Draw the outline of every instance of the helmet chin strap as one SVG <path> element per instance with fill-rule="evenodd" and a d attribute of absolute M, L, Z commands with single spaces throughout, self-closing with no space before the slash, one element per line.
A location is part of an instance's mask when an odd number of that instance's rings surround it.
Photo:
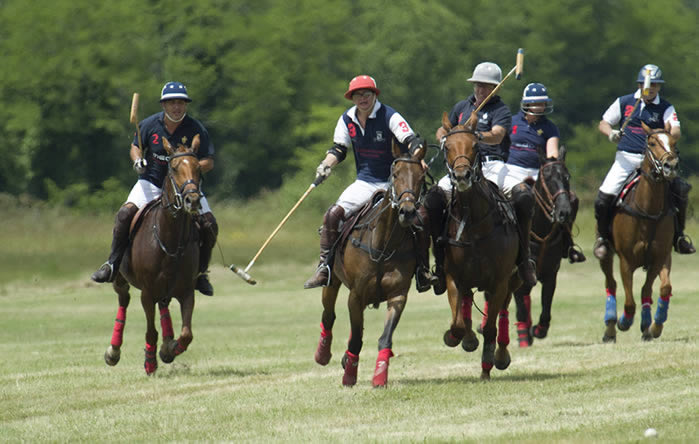
<path fill-rule="evenodd" d="M 165 111 L 165 115 L 168 119 L 174 123 L 178 123 L 182 121 L 185 117 L 188 114 L 185 112 L 180 119 L 176 120 L 170 116 L 170 114 Z"/>

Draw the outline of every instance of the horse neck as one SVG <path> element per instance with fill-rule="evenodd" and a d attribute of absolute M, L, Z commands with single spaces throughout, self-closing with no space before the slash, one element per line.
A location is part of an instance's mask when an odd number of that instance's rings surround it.
<path fill-rule="evenodd" d="M 376 224 L 371 228 L 371 236 L 372 248 L 385 248 L 395 237 L 395 233 L 399 232 L 403 229 L 398 222 L 398 208 L 393 206 L 388 191 L 386 191 L 386 195 L 377 209 L 380 215 L 376 220 Z"/>
<path fill-rule="evenodd" d="M 669 183 L 667 180 L 663 179 L 656 181 L 650 177 L 650 167 L 645 159 L 642 168 L 642 173 L 636 190 L 633 197 L 635 205 L 641 210 L 647 213 L 652 214 L 662 211 L 667 204 L 668 206 L 667 198 Z"/>
<path fill-rule="evenodd" d="M 492 205 L 492 202 L 487 189 L 488 185 L 484 181 L 487 179 L 482 179 L 475 183 L 466 191 L 455 193 L 457 206 L 462 217 L 467 217 L 473 222 L 477 222 L 488 213 Z"/>
<path fill-rule="evenodd" d="M 172 207 L 175 203 L 175 191 L 173 188 L 172 182 L 169 176 L 167 176 L 163 188 L 163 192 L 161 198 L 161 211 L 159 211 L 156 222 L 159 228 L 160 237 L 163 242 L 179 242 L 182 235 L 188 231 L 191 226 L 193 217 L 181 208 L 177 211 Z"/>

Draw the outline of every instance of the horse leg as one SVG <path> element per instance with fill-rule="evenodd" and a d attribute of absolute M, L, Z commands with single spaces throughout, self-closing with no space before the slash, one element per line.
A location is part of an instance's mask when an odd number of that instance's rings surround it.
<path fill-rule="evenodd" d="M 657 305 L 654 320 L 649 329 L 650 333 L 655 339 L 661 336 L 664 322 L 667 320 L 667 315 L 670 299 L 672 295 L 672 287 L 670 278 L 671 262 L 671 254 L 669 254 L 661 269 L 659 275 L 661 283 L 660 286 L 660 296 Z"/>
<path fill-rule="evenodd" d="M 545 338 L 550 327 L 552 302 L 557 282 L 557 271 L 556 273 L 546 276 L 542 279 L 541 300 L 541 311 L 538 324 L 531 328 L 531 335 L 539 339 Z"/>
<path fill-rule="evenodd" d="M 342 283 L 339 278 L 331 279 L 331 285 L 323 287 L 322 294 L 323 313 L 320 326 L 321 330 L 320 338 L 314 358 L 317 363 L 321 365 L 327 365 L 331 358 L 332 330 L 336 318 L 335 311 L 335 306 L 339 289 Z"/>
<path fill-rule="evenodd" d="M 180 308 L 182 320 L 182 326 L 180 335 L 175 341 L 170 341 L 165 352 L 161 349 L 161 359 L 165 362 L 171 362 L 179 355 L 186 351 L 193 339 L 193 335 L 191 326 L 194 304 L 193 289 L 191 294 L 180 301 Z M 166 359 L 162 359 L 165 355 Z"/>
<path fill-rule="evenodd" d="M 462 310 L 461 312 L 462 302 L 463 304 L 461 294 L 452 276 L 448 274 L 446 277 L 447 285 L 447 294 L 452 314 L 452 322 L 450 328 L 444 333 L 443 340 L 446 345 L 450 347 L 456 347 L 465 335 L 465 325 Z"/>
<path fill-rule="evenodd" d="M 390 357 L 394 356 L 392 350 L 392 335 L 396 328 L 399 321 L 407 299 L 407 294 L 405 295 L 399 295 L 388 300 L 387 303 L 387 312 L 382 335 L 379 339 L 378 346 L 379 351 L 372 383 L 373 387 L 385 387 L 387 383 L 389 361 Z"/>
<path fill-rule="evenodd" d="M 342 366 L 345 370 L 342 381 L 344 386 L 355 386 L 357 379 L 359 356 L 363 343 L 362 339 L 363 335 L 363 309 L 362 298 L 353 290 L 351 290 L 348 299 L 348 305 L 350 317 L 351 331 L 347 349 L 341 361 Z"/>
<path fill-rule="evenodd" d="M 174 355 L 168 352 L 174 339 L 174 332 L 171 317 L 167 303 L 162 302 L 158 302 L 159 310 L 160 314 L 161 332 L 163 343 L 159 354 L 161 359 L 164 363 L 171 363 L 174 359 Z"/>
<path fill-rule="evenodd" d="M 119 272 L 112 285 L 115 291 L 118 295 L 119 306 L 113 329 L 112 337 L 109 346 L 106 351 L 104 357 L 106 364 L 113 366 L 119 362 L 120 358 L 120 348 L 123 342 L 123 333 L 125 325 L 127 308 L 130 302 L 129 285 L 125 278 Z"/>
<path fill-rule="evenodd" d="M 625 293 L 625 299 L 624 310 L 617 323 L 617 328 L 622 331 L 626 331 L 631 327 L 635 313 L 636 304 L 633 298 L 633 271 L 629 262 L 622 257 L 620 257 L 620 272 Z"/>
<path fill-rule="evenodd" d="M 606 301 L 604 318 L 605 326 L 606 324 L 605 332 L 602 339 L 604 343 L 616 342 L 616 329 L 617 313 L 616 296 L 617 284 L 613 274 L 613 255 L 610 251 L 600 262 L 600 266 L 605 276 L 606 296 Z"/>
<path fill-rule="evenodd" d="M 475 351 L 479 345 L 479 341 L 477 335 L 472 329 L 472 316 L 473 294 L 469 288 L 462 300 L 461 309 L 461 315 L 464 322 L 464 328 L 465 334 L 461 343 L 464 350 L 468 352 Z"/>
<path fill-rule="evenodd" d="M 518 336 L 519 348 L 525 348 L 532 345 L 533 339 L 530 330 L 532 324 L 531 317 L 531 298 L 530 293 L 531 289 L 527 284 L 523 284 L 515 291 L 514 295 L 516 306 L 516 323 Z"/>
<path fill-rule="evenodd" d="M 505 306 L 501 301 L 507 296 L 503 293 L 507 291 L 508 282 L 503 283 L 505 284 L 500 283 L 496 286 L 495 290 L 491 292 L 486 290 L 485 294 L 486 300 L 489 302 L 488 309 L 485 313 L 487 317 L 486 323 L 483 328 L 483 332 L 484 342 L 482 356 L 482 368 L 481 379 L 486 380 L 490 379 L 490 373 L 495 361 L 495 355 L 498 315 L 502 306 Z M 500 358 L 503 358 L 501 354 Z"/>
<path fill-rule="evenodd" d="M 144 367 L 145 371 L 148 376 L 152 375 L 157 369 L 157 357 L 156 359 L 158 334 L 155 325 L 154 319 L 155 315 L 155 304 L 152 298 L 148 296 L 146 291 L 142 291 L 141 297 L 141 301 L 146 317 L 147 328 L 145 338 L 145 358 Z"/>

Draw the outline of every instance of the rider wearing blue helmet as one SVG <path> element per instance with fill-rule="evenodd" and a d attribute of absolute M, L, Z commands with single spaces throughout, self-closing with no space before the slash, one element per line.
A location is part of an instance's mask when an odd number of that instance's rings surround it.
<path fill-rule="evenodd" d="M 642 122 L 653 129 L 663 128 L 678 140 L 681 134 L 680 123 L 674 106 L 658 95 L 664 81 L 662 72 L 658 66 L 648 63 L 640 69 L 637 79 L 638 88 L 634 93 L 618 97 L 605 112 L 599 124 L 599 131 L 613 143 L 617 144 L 617 151 L 615 161 L 600 187 L 595 204 L 598 237 L 594 246 L 594 254 L 600 260 L 606 257 L 609 248 L 610 230 L 613 203 L 628 176 L 639 167 L 643 159 L 647 140 L 647 135 L 641 126 Z M 673 241 L 675 250 L 681 254 L 691 254 L 696 251 L 689 237 L 684 234 L 688 197 L 691 186 L 678 176 L 670 185 L 673 206 L 677 208 L 675 215 L 675 233 Z M 647 75 L 651 85 L 645 95 L 643 89 Z M 618 124 L 622 126 L 627 119 L 628 123 L 623 132 L 612 127 Z"/>
<path fill-rule="evenodd" d="M 531 177 L 536 180 L 539 173 L 540 164 L 539 149 L 543 148 L 547 158 L 558 158 L 560 134 L 556 125 L 545 116 L 553 112 L 553 99 L 549 96 L 547 88 L 542 83 L 530 83 L 525 87 L 520 105 L 520 111 L 512 119 L 512 128 L 510 132 L 510 152 L 506 165 L 506 172 L 503 189 L 509 195 L 515 187 L 527 186 L 524 182 L 527 177 Z M 579 249 L 573 248 L 574 244 L 568 231 L 563 230 L 564 240 L 567 246 L 564 250 L 564 257 L 569 258 L 571 263 L 586 261 L 585 255 Z M 578 203 L 577 197 L 571 192 L 571 204 L 577 211 Z"/>
<path fill-rule="evenodd" d="M 173 147 L 180 144 L 189 145 L 197 134 L 200 136 L 200 146 L 197 153 L 202 174 L 212 170 L 214 166 L 214 148 L 207 130 L 201 122 L 187 115 L 187 105 L 190 101 L 185 85 L 180 82 L 167 82 L 162 89 L 160 101 L 163 111 L 150 116 L 139 123 L 141 142 L 135 134 L 130 149 L 130 155 L 133 167 L 140 177 L 116 216 L 110 258 L 90 277 L 97 282 L 113 282 L 124 254 L 129 244 L 129 231 L 131 222 L 137 211 L 151 201 L 162 196 L 162 188 L 168 169 L 168 156 L 161 141 L 166 137 Z M 200 273 L 195 288 L 205 295 L 213 296 L 213 289 L 206 273 L 218 232 L 218 226 L 204 195 L 202 193 L 200 216 Z"/>

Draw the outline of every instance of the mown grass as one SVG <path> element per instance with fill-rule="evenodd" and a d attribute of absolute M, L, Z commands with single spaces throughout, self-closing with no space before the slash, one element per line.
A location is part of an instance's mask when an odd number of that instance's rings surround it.
<path fill-rule="evenodd" d="M 696 315 L 699 306 L 696 256 L 674 256 L 672 304 L 663 337 L 649 343 L 641 341 L 637 322 L 613 344 L 602 344 L 604 299 L 602 275 L 595 260 L 573 266 L 564 262 L 555 301 L 550 336 L 523 350 L 518 348 L 512 331 L 512 366 L 503 372 L 493 370 L 492 382 L 480 382 L 480 351 L 470 354 L 446 347 L 441 340 L 450 318 L 446 297 L 412 291 L 395 337 L 387 390 L 370 388 L 385 306 L 366 312 L 364 344 L 357 387 L 342 388 L 340 360 L 350 330 L 344 289 L 338 301 L 333 358 L 326 368 L 313 362 L 321 312 L 320 291 L 300 288 L 316 261 L 318 214 L 301 213 L 292 218 L 251 271 L 260 284 L 250 287 L 221 265 L 220 256 L 211 268 L 216 297 L 197 297 L 193 328 L 195 339 L 187 352 L 149 378 L 143 371 L 144 316 L 136 293 L 128 314 L 121 362 L 115 367 L 105 366 L 102 356 L 109 342 L 117 304 L 110 286 L 90 283 L 88 274 L 105 259 L 113 216 L 84 217 L 47 209 L 34 213 L 17 210 L 7 214 L 9 230 L 2 234 L 3 256 L 0 292 L 0 434 L 2 441 L 94 441 L 377 442 L 641 442 L 645 428 L 655 427 L 662 441 L 694 442 L 699 433 L 698 353 Z M 217 208 L 225 261 L 245 265 L 291 205 L 286 202 L 264 212 L 252 204 L 242 211 L 233 207 Z M 580 243 L 590 257 L 592 214 L 584 210 L 580 216 Z M 172 304 L 175 329 L 180 328 L 177 304 Z M 539 315 L 538 293 L 533 294 L 534 315 Z M 636 289 L 642 277 L 637 273 Z"/>

